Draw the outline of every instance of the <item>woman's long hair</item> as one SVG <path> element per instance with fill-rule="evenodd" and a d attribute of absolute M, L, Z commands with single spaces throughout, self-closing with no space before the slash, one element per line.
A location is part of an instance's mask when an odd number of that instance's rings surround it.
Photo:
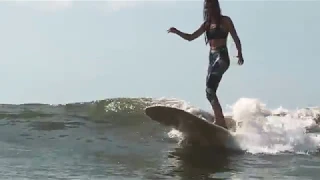
<path fill-rule="evenodd" d="M 207 25 L 207 22 L 210 26 L 211 22 L 212 18 L 213 18 L 216 24 L 217 29 L 218 28 L 220 27 L 221 19 L 221 10 L 220 5 L 218 0 L 204 0 L 203 16 L 205 24 Z M 207 34 L 205 32 L 205 42 L 207 45 L 208 41 Z M 209 14 L 208 12 L 208 8 L 211 8 L 211 12 L 213 12 L 213 14 Z M 212 5 L 208 7 L 207 4 L 208 1 L 210 1 L 210 5 Z M 206 31 L 208 30 L 207 28 Z"/>

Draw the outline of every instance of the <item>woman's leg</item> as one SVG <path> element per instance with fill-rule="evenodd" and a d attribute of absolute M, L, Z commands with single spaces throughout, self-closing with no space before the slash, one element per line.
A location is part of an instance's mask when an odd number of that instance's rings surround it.
<path fill-rule="evenodd" d="M 227 129 L 226 123 L 223 113 L 220 103 L 216 94 L 214 94 L 213 96 L 214 101 L 212 102 L 215 102 L 211 104 L 215 115 L 215 124 L 225 128 Z"/>
<path fill-rule="evenodd" d="M 217 96 L 216 93 L 217 86 L 213 89 L 207 87 L 206 94 L 207 98 L 210 103 L 214 113 L 215 124 L 223 127 L 227 129 L 227 128 L 223 113 L 222 108 L 219 101 Z M 218 86 L 218 83 L 217 84 Z"/>
<path fill-rule="evenodd" d="M 223 75 L 229 67 L 229 59 L 227 51 L 221 52 L 217 51 L 219 52 L 216 52 L 210 53 L 210 64 L 208 69 L 208 73 L 206 85 L 207 86 L 206 90 L 206 94 L 207 98 L 211 105 L 215 115 L 215 124 L 216 124 L 225 128 L 227 128 L 225 120 L 222 109 L 220 103 L 216 94 L 217 90 Z"/>

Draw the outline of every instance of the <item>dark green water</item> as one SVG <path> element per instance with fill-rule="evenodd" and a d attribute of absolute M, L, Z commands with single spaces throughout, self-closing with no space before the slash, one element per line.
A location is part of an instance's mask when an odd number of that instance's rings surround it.
<path fill-rule="evenodd" d="M 289 141 L 291 149 L 283 151 L 279 150 L 275 153 L 269 153 L 265 151 L 257 152 L 259 143 L 251 144 L 256 154 L 249 151 L 219 151 L 197 147 L 183 147 L 179 146 L 176 139 L 169 138 L 168 134 L 171 130 L 152 121 L 143 114 L 143 108 L 153 103 L 151 99 L 109 99 L 111 100 L 63 105 L 46 105 L 36 104 L 14 105 L 0 105 L 0 159 L 1 163 L 0 171 L 1 179 L 126 179 L 179 179 L 183 180 L 220 179 L 318 179 L 320 163 L 320 154 L 313 148 L 318 141 L 310 139 L 306 134 L 303 139 L 295 137 Z M 269 149 L 277 150 L 278 145 L 269 139 Z M 277 144 L 288 145 L 284 140 L 279 140 Z M 283 132 L 280 137 L 293 132 Z M 297 152 L 302 149 L 306 151 Z"/>

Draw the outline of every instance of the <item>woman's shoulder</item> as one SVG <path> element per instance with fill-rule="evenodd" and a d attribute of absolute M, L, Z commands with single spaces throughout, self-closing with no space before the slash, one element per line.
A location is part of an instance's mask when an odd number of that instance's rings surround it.
<path fill-rule="evenodd" d="M 229 27 L 230 24 L 232 24 L 232 20 L 230 16 L 224 15 L 222 17 L 222 24 L 223 22 L 224 26 Z"/>
<path fill-rule="evenodd" d="M 226 21 L 227 21 L 231 20 L 230 16 L 226 15 L 221 15 L 222 19 Z"/>

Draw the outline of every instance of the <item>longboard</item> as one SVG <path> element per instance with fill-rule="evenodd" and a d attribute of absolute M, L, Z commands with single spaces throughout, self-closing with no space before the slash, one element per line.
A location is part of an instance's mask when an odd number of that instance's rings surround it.
<path fill-rule="evenodd" d="M 232 136 L 229 130 L 226 129 L 211 122 L 207 121 L 192 114 L 181 109 L 171 107 L 163 106 L 150 106 L 145 109 L 146 115 L 150 117 L 152 120 L 156 121 L 165 126 L 173 127 L 174 128 L 181 132 L 189 138 L 196 139 L 199 141 L 205 140 L 210 146 L 214 146 L 225 147 L 226 143 Z"/>

